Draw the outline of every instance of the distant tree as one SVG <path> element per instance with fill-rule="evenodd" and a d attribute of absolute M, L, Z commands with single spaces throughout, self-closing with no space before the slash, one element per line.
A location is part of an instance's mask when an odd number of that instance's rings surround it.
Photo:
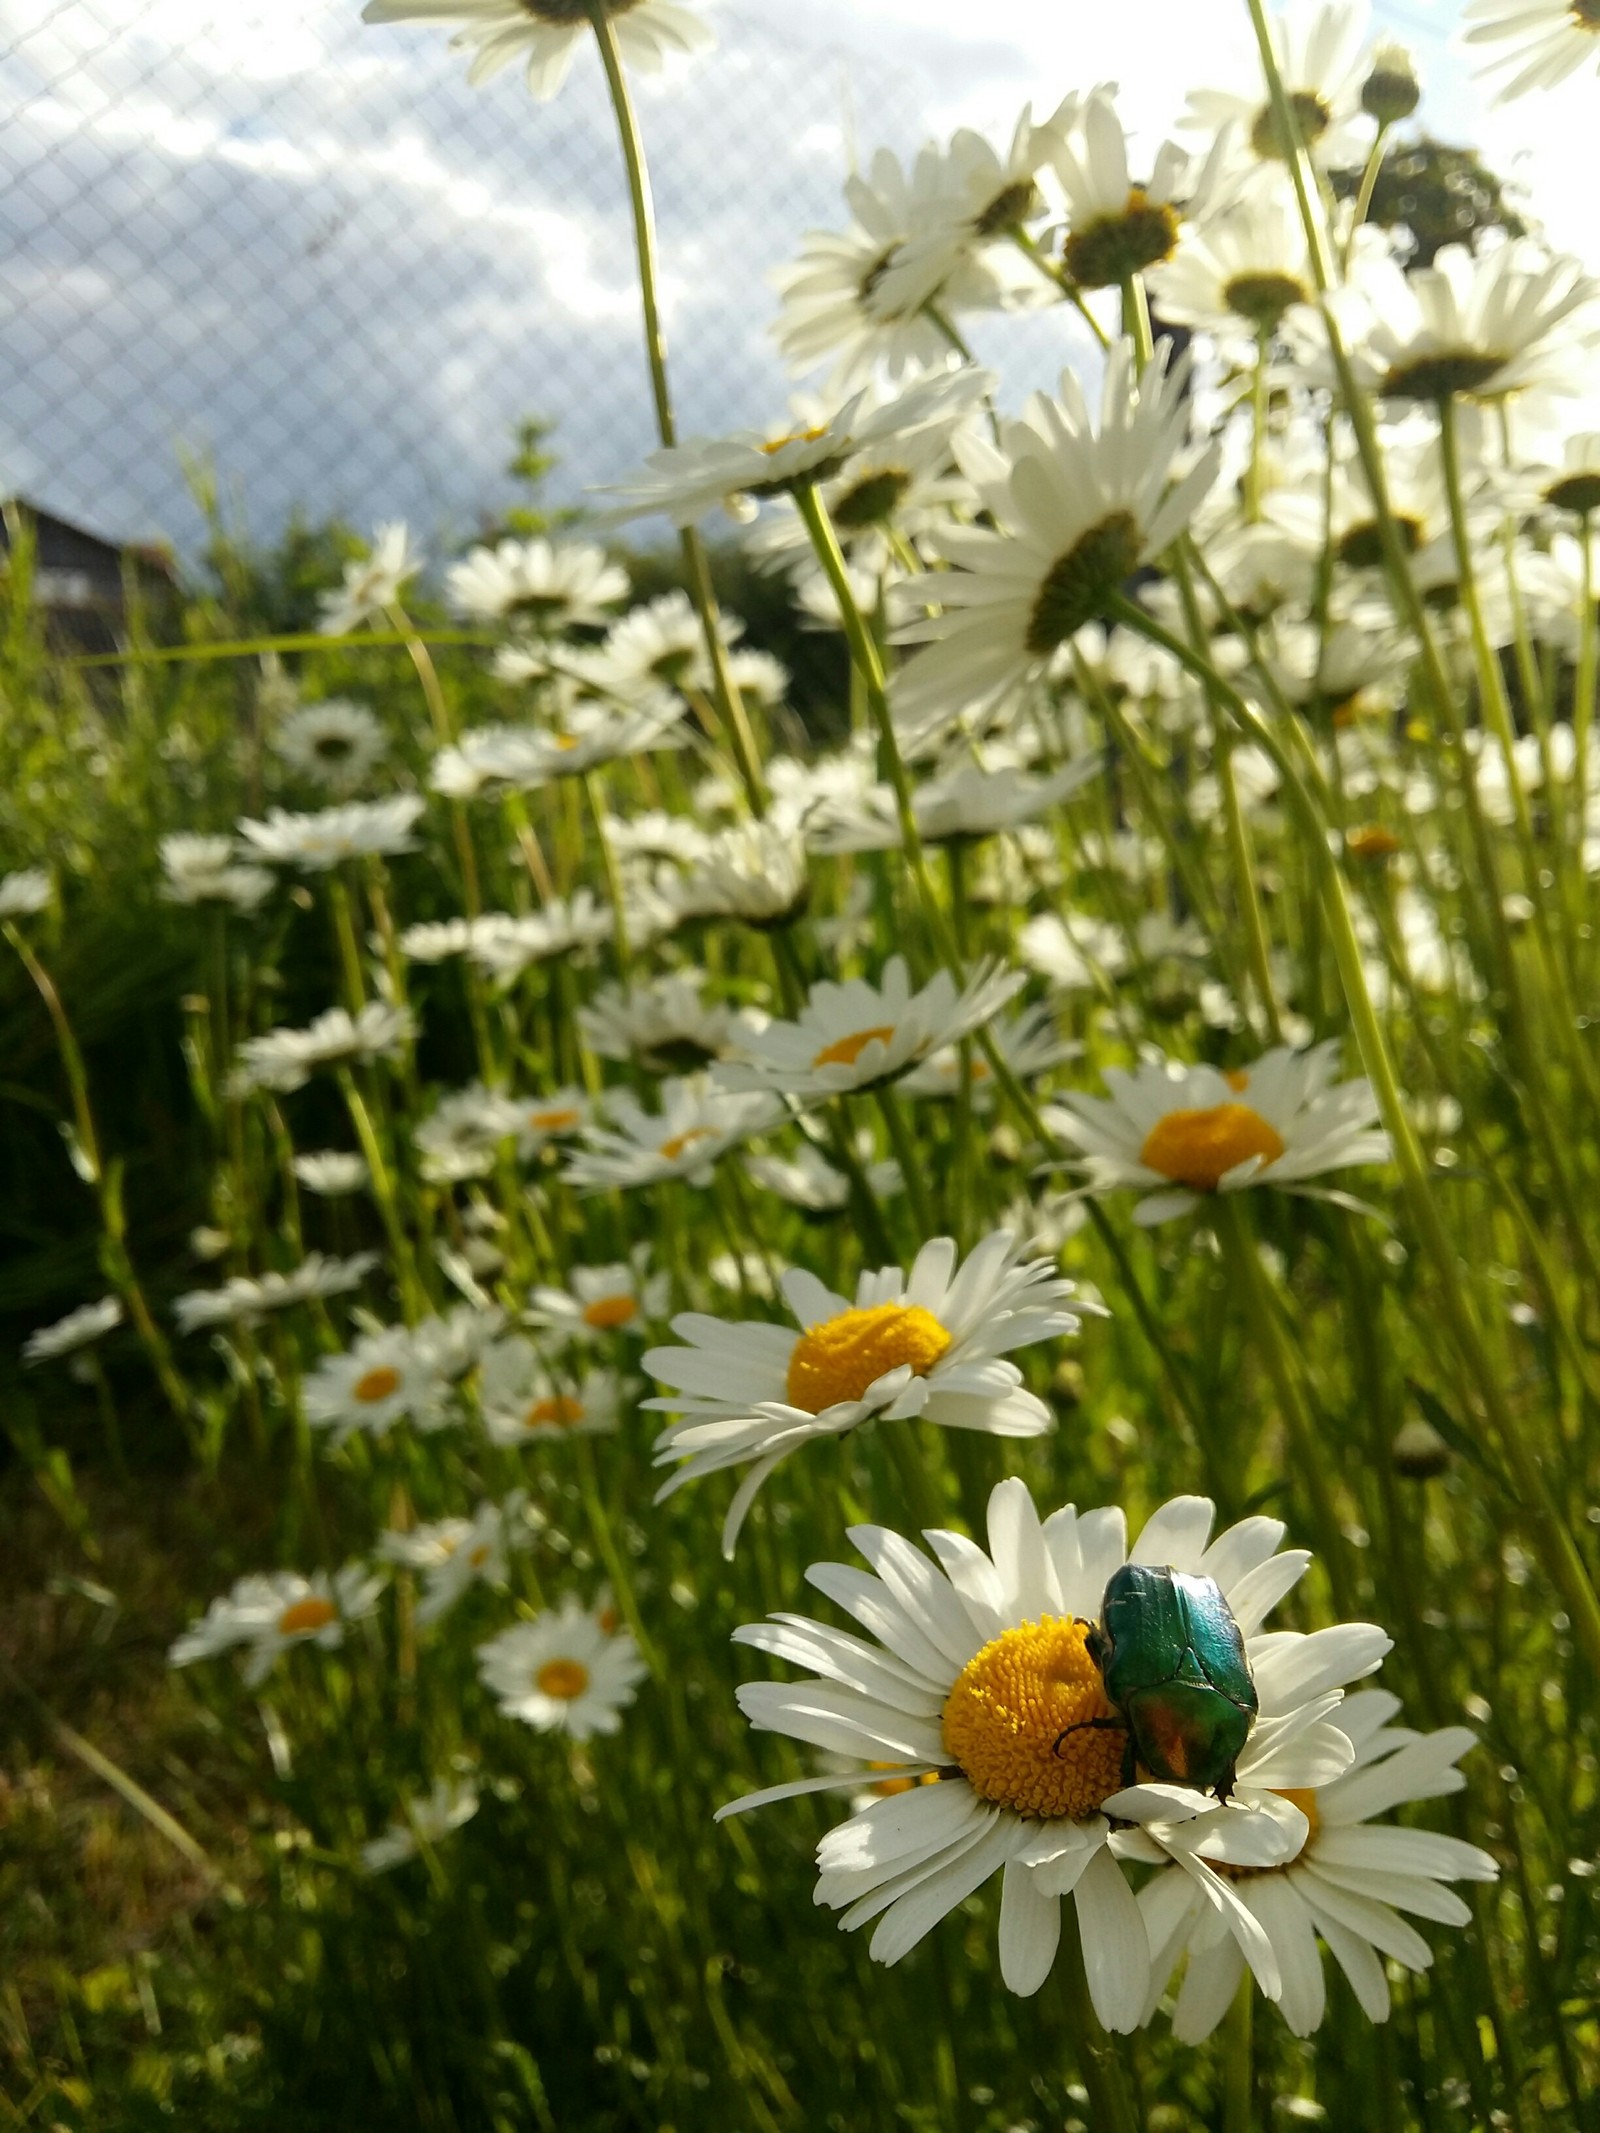
<path fill-rule="evenodd" d="M 1372 197 L 1369 219 L 1387 230 L 1399 233 L 1406 245 L 1406 266 L 1429 266 L 1446 244 L 1463 243 L 1475 250 L 1482 235 L 1494 229 L 1514 238 L 1527 234 L 1527 225 L 1506 199 L 1505 183 L 1470 149 L 1451 146 L 1424 135 L 1413 141 L 1395 141 L 1385 153 Z M 1358 170 L 1332 173 L 1333 188 L 1342 199 L 1354 198 L 1361 182 Z"/>

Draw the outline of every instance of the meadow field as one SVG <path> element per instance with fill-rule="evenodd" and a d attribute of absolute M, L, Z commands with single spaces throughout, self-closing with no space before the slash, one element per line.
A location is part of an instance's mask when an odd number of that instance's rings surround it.
<path fill-rule="evenodd" d="M 417 21 L 453 33 L 476 77 L 523 72 L 530 128 L 554 95 L 609 95 L 640 280 L 641 375 L 660 449 L 578 514 L 547 507 L 531 428 L 526 506 L 450 553 L 414 526 L 304 528 L 256 549 L 214 507 L 210 549 L 165 599 L 130 572 L 115 651 L 86 651 L 50 614 L 25 514 L 10 516 L 0 616 L 0 2124 L 28 2128 L 597 2133 L 1267 2133 L 1304 2124 L 1400 2133 L 1600 2127 L 1600 961 L 1590 885 L 1600 870 L 1600 285 L 1469 152 L 1438 148 L 1412 61 L 1347 0 L 1240 0 L 1255 66 L 1195 85 L 1162 144 L 1131 139 L 1111 87 L 1063 80 L 1006 135 L 864 154 L 830 228 L 750 296 L 798 381 L 764 430 L 680 435 L 661 315 L 662 257 L 633 77 L 718 59 L 690 0 L 369 0 L 373 39 Z M 1461 34 L 1535 125 L 1543 89 L 1600 56 L 1596 0 L 1471 0 Z M 1055 311 L 1093 356 L 1014 390 L 970 354 L 973 320 Z"/>

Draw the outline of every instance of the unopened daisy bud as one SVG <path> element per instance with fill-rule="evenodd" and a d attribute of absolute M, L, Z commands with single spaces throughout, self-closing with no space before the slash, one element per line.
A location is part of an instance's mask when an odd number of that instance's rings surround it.
<path fill-rule="evenodd" d="M 1411 115 L 1420 103 L 1421 89 L 1416 76 L 1413 57 L 1407 48 L 1392 40 L 1380 40 L 1374 51 L 1370 71 L 1362 86 L 1361 101 L 1363 110 L 1383 126 L 1389 126 Z"/>
<path fill-rule="evenodd" d="M 1452 1455 L 1445 1439 L 1425 1417 L 1417 1416 L 1405 1423 L 1394 1438 L 1391 1447 L 1391 1462 L 1396 1472 L 1406 1478 L 1421 1481 L 1436 1478 L 1448 1469 Z"/>

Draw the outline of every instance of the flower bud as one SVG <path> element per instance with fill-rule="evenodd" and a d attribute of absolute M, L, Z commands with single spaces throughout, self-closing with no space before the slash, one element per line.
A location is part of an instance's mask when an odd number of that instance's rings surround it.
<path fill-rule="evenodd" d="M 1381 40 L 1375 49 L 1370 72 L 1361 90 L 1362 109 L 1385 127 L 1411 116 L 1419 104 L 1421 93 L 1411 54 L 1405 47 L 1391 40 Z"/>

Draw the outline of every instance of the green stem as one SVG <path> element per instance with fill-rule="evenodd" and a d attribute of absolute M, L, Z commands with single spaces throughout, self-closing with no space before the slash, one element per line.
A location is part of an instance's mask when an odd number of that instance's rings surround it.
<path fill-rule="evenodd" d="M 1140 2133 L 1134 2103 L 1114 2045 L 1099 2023 L 1090 1999 L 1076 1905 L 1069 1902 L 1065 1907 L 1061 1948 L 1055 1971 L 1061 1980 L 1066 2019 L 1079 2072 L 1088 2093 L 1091 2133 Z"/>
<path fill-rule="evenodd" d="M 667 367 L 666 342 L 659 302 L 659 276 L 653 202 L 643 143 L 611 16 L 602 0 L 588 0 L 590 17 L 606 77 L 626 171 L 640 287 L 645 346 L 658 433 L 663 447 L 674 447 L 677 435 Z M 713 681 L 713 697 L 751 807 L 758 816 L 765 812 L 766 794 L 758 756 L 745 707 L 728 663 L 705 549 L 696 530 L 683 529 L 680 538 L 692 595 L 699 614 Z"/>
<path fill-rule="evenodd" d="M 916 820 L 911 784 L 899 747 L 888 702 L 886 679 L 876 640 L 854 597 L 843 552 L 819 490 L 810 483 L 797 488 L 794 502 L 839 606 L 853 664 L 861 676 L 878 739 L 880 753 L 894 791 L 901 838 L 909 868 L 941 956 L 959 986 L 963 981 L 960 957 L 927 865 Z"/>
<path fill-rule="evenodd" d="M 1252 2133 L 1255 2125 L 1253 2067 L 1253 2004 L 1254 1980 L 1246 1970 L 1225 2023 L 1223 2042 L 1223 2133 Z"/>
<path fill-rule="evenodd" d="M 1443 1316 L 1454 1352 L 1457 1387 L 1470 1409 L 1482 1409 L 1515 1482 L 1531 1538 L 1572 1619 L 1574 1634 L 1590 1666 L 1600 1670 L 1600 1601 L 1579 1548 L 1558 1507 L 1540 1453 L 1510 1409 L 1463 1286 L 1456 1250 L 1439 1212 L 1393 1060 L 1365 980 L 1362 952 L 1352 919 L 1343 875 L 1328 846 L 1326 832 L 1297 768 L 1266 721 L 1187 646 L 1129 600 L 1113 602 L 1112 615 L 1160 645 L 1205 684 L 1208 680 L 1237 721 L 1267 750 L 1285 779 L 1285 793 L 1300 818 L 1305 847 L 1318 871 L 1324 911 L 1359 1052 L 1389 1134 L 1408 1213 L 1437 1280 Z"/>

